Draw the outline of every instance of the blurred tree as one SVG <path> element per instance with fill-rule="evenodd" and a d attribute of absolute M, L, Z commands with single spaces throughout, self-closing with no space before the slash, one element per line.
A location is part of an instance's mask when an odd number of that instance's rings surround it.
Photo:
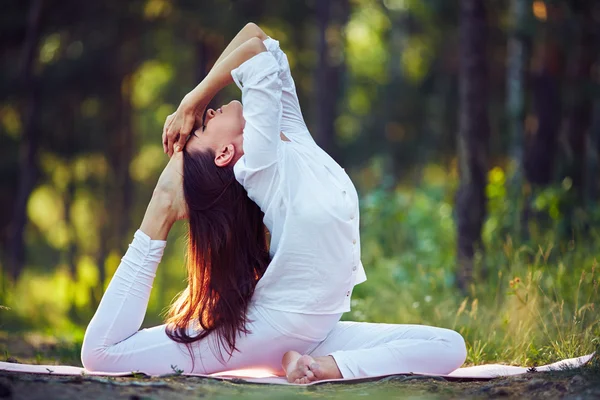
<path fill-rule="evenodd" d="M 526 83 L 530 49 L 531 22 L 529 17 L 531 12 L 531 0 L 510 0 L 510 28 L 507 53 L 507 88 L 506 103 L 510 139 L 510 155 L 512 166 L 512 175 L 509 189 L 511 198 L 519 209 L 522 202 L 524 149 L 524 130 L 526 110 Z M 517 217 L 510 223 L 518 237 L 524 237 L 526 233 L 526 222 Z M 524 215 L 516 212 L 515 216 Z"/>
<path fill-rule="evenodd" d="M 586 208 L 589 213 L 595 213 L 598 208 L 600 176 L 598 172 L 600 169 L 600 3 L 596 1 L 591 3 L 591 8 L 590 15 L 592 19 L 591 24 L 593 39 L 592 50 L 595 54 L 594 64 L 590 71 L 590 79 L 589 92 L 593 102 L 592 111 L 592 119 L 587 150 L 587 160 L 586 181 L 585 185 L 586 189 Z M 596 215 L 596 221 L 598 220 Z"/>
<path fill-rule="evenodd" d="M 119 85 L 115 88 L 116 122 L 118 127 L 115 133 L 111 154 L 116 171 L 116 184 L 118 197 L 115 203 L 116 207 L 115 212 L 112 216 L 116 222 L 115 236 L 117 245 L 122 254 L 126 251 L 128 238 L 131 227 L 131 220 L 133 200 L 133 184 L 130 172 L 130 165 L 132 161 L 134 150 L 134 140 L 135 134 L 132 124 L 133 71 L 141 64 L 143 57 L 139 42 L 143 27 L 142 10 L 131 7 L 129 12 L 121 16 L 123 23 L 118 25 L 117 36 L 121 42 L 115 61 L 115 77 Z M 157 132 L 156 141 L 160 140 Z"/>
<path fill-rule="evenodd" d="M 584 204 L 585 179 L 587 154 L 586 145 L 592 120 L 592 93 L 591 89 L 592 75 L 592 67 L 598 56 L 598 47 L 596 33 L 597 28 L 593 9 L 596 1 L 590 0 L 584 0 L 579 2 L 572 2 L 571 7 L 574 17 L 571 21 L 571 55 L 568 59 L 567 74 L 568 102 L 566 108 L 566 125 L 564 145 L 560 147 L 564 150 L 564 166 L 560 179 L 570 179 L 570 199 L 564 206 L 565 221 L 564 234 L 570 236 L 574 227 L 576 210 L 581 208 Z"/>
<path fill-rule="evenodd" d="M 586 184 L 586 206 L 589 210 L 593 210 L 598 206 L 599 194 L 599 176 L 598 172 L 600 167 L 600 75 L 597 70 L 593 77 L 594 92 L 593 119 L 590 131 L 590 137 L 588 149 L 587 179 Z M 600 46 L 600 35 L 597 35 L 597 46 Z M 600 56 L 596 61 L 596 69 L 600 64 Z"/>
<path fill-rule="evenodd" d="M 318 62 L 315 73 L 316 77 L 315 81 L 316 129 L 316 139 L 320 146 L 336 160 L 340 162 L 338 149 L 336 142 L 335 128 L 334 124 L 338 114 L 338 100 L 343 87 L 342 83 L 345 67 L 343 43 L 343 30 L 348 20 L 350 10 L 348 0 L 318 0 L 315 5 L 318 34 L 317 50 Z"/>
<path fill-rule="evenodd" d="M 487 81 L 486 20 L 486 12 L 483 0 L 460 0 L 460 76 L 458 151 L 460 182 L 456 197 L 457 233 L 457 255 L 458 259 L 457 284 L 461 290 L 466 291 L 473 278 L 475 251 L 482 251 L 481 231 L 486 213 L 486 201 L 485 192 L 488 163 L 487 157 L 488 151 L 487 146 L 489 134 Z"/>
<path fill-rule="evenodd" d="M 14 205 L 7 249 L 11 278 L 16 281 L 24 266 L 25 256 L 24 229 L 27 222 L 26 207 L 29 196 L 35 185 L 37 172 L 36 161 L 40 132 L 37 124 L 39 119 L 40 91 L 38 79 L 34 72 L 34 68 L 40 36 L 40 29 L 43 4 L 43 0 L 34 0 L 30 3 L 26 27 L 26 31 L 20 63 L 21 76 L 20 80 L 21 92 L 24 96 L 24 107 L 23 111 L 24 127 L 21 139 L 19 165 L 20 172 L 17 193 Z"/>
<path fill-rule="evenodd" d="M 560 45 L 560 36 L 563 29 L 562 13 L 559 4 L 536 1 L 533 8 L 534 14 L 538 21 L 538 28 L 533 47 L 531 74 L 532 110 L 526 121 L 526 137 L 524 171 L 528 182 L 531 186 L 527 193 L 522 213 L 522 219 L 527 226 L 533 215 L 532 201 L 541 189 L 554 182 L 557 147 L 557 140 L 560 128 L 561 118 L 561 84 L 563 73 L 563 59 L 564 55 Z M 541 216 L 536 212 L 538 222 Z"/>
<path fill-rule="evenodd" d="M 407 164 L 416 161 L 408 154 L 413 146 L 405 144 L 407 126 L 417 119 L 413 109 L 409 103 L 405 101 L 407 94 L 413 90 L 407 77 L 403 75 L 405 67 L 402 61 L 402 57 L 406 52 L 409 41 L 412 16 L 407 6 L 389 9 L 383 1 L 382 9 L 387 11 L 387 16 L 390 21 L 390 27 L 387 33 L 388 55 L 386 70 L 389 82 L 382 91 L 381 107 L 383 112 L 379 119 L 378 128 L 381 134 L 384 145 L 380 151 L 384 156 L 383 187 L 387 190 L 393 190 Z"/>

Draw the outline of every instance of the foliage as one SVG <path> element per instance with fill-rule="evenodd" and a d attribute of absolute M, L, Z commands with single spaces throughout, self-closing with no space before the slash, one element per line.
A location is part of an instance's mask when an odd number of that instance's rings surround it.
<path fill-rule="evenodd" d="M 362 258 L 369 280 L 356 288 L 353 295 L 352 311 L 343 317 L 348 320 L 396 323 L 428 324 L 457 330 L 465 337 L 468 349 L 467 363 L 503 362 L 533 366 L 590 353 L 600 344 L 600 311 L 599 270 L 593 249 L 598 248 L 599 240 L 576 242 L 563 248 L 548 241 L 544 235 L 534 239 L 529 244 L 519 245 L 508 238 L 489 236 L 485 264 L 494 266 L 493 273 L 473 285 L 465 298 L 454 287 L 454 221 L 450 204 L 453 185 L 446 184 L 449 178 L 438 166 L 429 166 L 423 188 L 398 187 L 393 191 L 376 190 L 365 195 L 362 200 Z M 68 273 L 60 268 L 50 275 L 26 274 L 11 293 L 21 301 L 9 301 L 16 306 L 10 310 L 2 310 L 3 330 L 44 328 L 46 332 L 70 332 L 70 339 L 80 343 L 85 325 L 94 310 L 87 301 L 77 302 L 77 298 L 94 287 L 95 274 L 85 275 L 86 266 L 82 264 L 77 280 L 70 280 Z M 169 246 L 164 262 L 160 266 L 145 325 L 160 323 L 159 313 L 171 298 L 160 294 L 166 288 L 173 295 L 183 287 L 182 239 Z M 503 216 L 503 209 L 491 207 L 489 223 Z M 61 295 L 47 296 L 47 292 Z"/>
<path fill-rule="evenodd" d="M 488 227 L 506 223 L 504 180 L 497 177 L 490 180 L 497 187 L 488 189 L 490 207 L 485 236 L 487 252 L 479 256 L 492 272 L 471 286 L 469 296 L 462 297 L 454 287 L 454 256 L 455 230 L 449 202 L 450 187 L 430 184 L 413 190 L 398 189 L 393 192 L 377 191 L 366 196 L 363 202 L 362 258 L 367 270 L 369 280 L 354 291 L 353 311 L 344 318 L 351 320 L 425 324 L 456 329 L 464 335 L 468 348 L 468 363 L 503 362 L 532 366 L 593 352 L 598 345 L 600 334 L 600 297 L 597 260 L 598 232 L 592 228 L 589 235 L 576 235 L 582 239 L 569 241 L 568 245 L 553 242 L 558 236 L 546 231 L 520 246 L 510 236 L 502 237 L 490 234 L 499 230 Z M 492 169 L 492 174 L 503 175 L 500 167 Z"/>

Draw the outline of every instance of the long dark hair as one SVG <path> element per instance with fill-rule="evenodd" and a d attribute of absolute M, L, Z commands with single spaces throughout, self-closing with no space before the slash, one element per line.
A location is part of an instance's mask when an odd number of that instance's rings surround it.
<path fill-rule="evenodd" d="M 236 181 L 232 166 L 219 167 L 214 164 L 215 153 L 209 150 L 204 152 L 184 150 L 184 172 L 183 183 L 185 200 L 189 209 L 189 229 L 187 257 L 188 286 L 173 303 L 168 313 L 166 334 L 174 341 L 186 344 L 193 361 L 192 343 L 205 338 L 214 332 L 220 359 L 225 361 L 221 351 L 223 347 L 230 357 L 236 349 L 236 338 L 239 333 L 249 333 L 246 325 L 248 321 L 246 313 L 257 282 L 263 275 L 270 261 L 262 210 L 248 197 L 244 188 Z M 196 327 L 195 331 L 187 329 L 190 325 Z"/>

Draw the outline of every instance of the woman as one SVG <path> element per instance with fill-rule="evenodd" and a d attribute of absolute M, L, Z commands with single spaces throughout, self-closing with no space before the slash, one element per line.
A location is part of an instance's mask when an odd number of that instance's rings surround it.
<path fill-rule="evenodd" d="M 358 195 L 348 175 L 312 139 L 303 120 L 288 62 L 278 43 L 253 24 L 247 24 L 230 43 L 206 78 L 184 98 L 175 114 L 168 116 L 163 134 L 164 151 L 172 158 L 161 175 L 140 227 L 113 278 L 87 330 L 81 358 L 86 369 L 104 371 L 139 371 L 159 375 L 177 370 L 206 374 L 242 368 L 264 368 L 286 375 L 289 382 L 304 383 L 320 379 L 347 378 L 412 372 L 446 374 L 461 366 L 467 354 L 462 336 L 452 330 L 423 326 L 339 322 L 342 313 L 349 311 L 352 287 L 367 280 L 360 259 Z M 188 287 L 172 305 L 165 325 L 140 330 L 155 275 L 172 223 L 189 218 Z M 234 101 L 216 110 L 208 109 L 201 124 L 195 123 L 215 94 L 233 81 L 242 89 L 242 103 Z M 265 225 L 271 236 L 267 247 Z"/>

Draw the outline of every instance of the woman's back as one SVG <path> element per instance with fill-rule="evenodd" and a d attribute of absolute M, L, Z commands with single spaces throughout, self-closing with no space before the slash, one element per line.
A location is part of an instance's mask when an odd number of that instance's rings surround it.
<path fill-rule="evenodd" d="M 357 192 L 349 177 L 339 165 L 314 142 L 304 123 L 286 57 L 275 40 L 269 38 L 264 42 L 269 52 L 260 57 L 256 56 L 231 73 L 241 90 L 246 126 L 244 130 L 244 156 L 235 164 L 234 171 L 237 179 L 246 189 L 250 198 L 258 204 L 265 214 L 264 222 L 271 233 L 271 249 L 272 261 L 256 288 L 253 301 L 265 307 L 283 311 L 325 314 L 349 311 L 352 287 L 366 280 L 360 258 L 359 213 Z M 281 132 L 289 141 L 280 140 Z"/>

